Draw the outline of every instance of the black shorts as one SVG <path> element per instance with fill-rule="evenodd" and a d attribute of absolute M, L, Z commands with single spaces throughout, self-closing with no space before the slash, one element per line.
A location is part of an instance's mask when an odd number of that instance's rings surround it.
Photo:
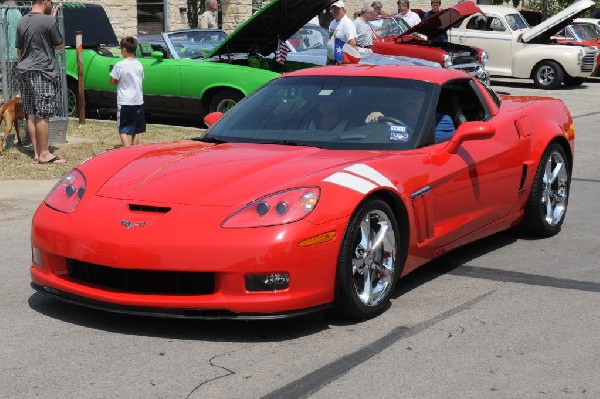
<path fill-rule="evenodd" d="M 135 135 L 146 131 L 146 123 L 143 105 L 118 105 L 117 110 L 117 118 L 118 132 L 121 134 Z"/>

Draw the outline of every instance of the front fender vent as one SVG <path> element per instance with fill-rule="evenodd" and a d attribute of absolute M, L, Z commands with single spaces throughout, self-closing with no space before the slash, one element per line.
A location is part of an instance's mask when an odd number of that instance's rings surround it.
<path fill-rule="evenodd" d="M 129 204 L 128 206 L 130 211 L 135 212 L 151 213 L 160 214 L 164 214 L 168 213 L 171 209 L 170 207 L 164 207 L 152 206 L 133 204 Z"/>

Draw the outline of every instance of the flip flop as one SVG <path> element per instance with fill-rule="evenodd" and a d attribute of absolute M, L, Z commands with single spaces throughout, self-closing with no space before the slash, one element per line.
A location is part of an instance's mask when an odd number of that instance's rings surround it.
<path fill-rule="evenodd" d="M 61 163 L 65 163 L 66 161 L 58 156 L 54 156 L 53 158 L 49 160 L 44 162 L 42 161 L 38 161 L 40 165 L 41 164 L 46 164 Z"/>

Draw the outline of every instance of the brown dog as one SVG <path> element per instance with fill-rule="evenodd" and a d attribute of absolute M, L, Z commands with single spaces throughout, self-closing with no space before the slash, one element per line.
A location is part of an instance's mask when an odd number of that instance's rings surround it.
<path fill-rule="evenodd" d="M 0 152 L 4 147 L 5 142 L 13 127 L 14 126 L 17 138 L 18 145 L 22 145 L 21 136 L 20 138 L 18 119 L 23 119 L 27 117 L 25 113 L 23 112 L 20 97 L 15 97 L 0 107 L 0 121 L 5 121 L 5 130 L 4 135 L 1 141 L 0 148 Z"/>

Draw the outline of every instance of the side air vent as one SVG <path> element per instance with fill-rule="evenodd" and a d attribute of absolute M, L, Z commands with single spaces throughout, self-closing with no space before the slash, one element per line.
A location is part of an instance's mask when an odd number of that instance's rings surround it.
<path fill-rule="evenodd" d="M 168 213 L 171 209 L 170 207 L 164 207 L 150 206 L 133 204 L 129 204 L 129 210 L 133 212 L 153 213 L 160 214 L 164 214 Z"/>
<path fill-rule="evenodd" d="M 524 164 L 523 166 L 521 179 L 519 189 L 519 191 L 522 191 L 524 187 L 525 182 L 527 177 L 528 165 Z"/>

